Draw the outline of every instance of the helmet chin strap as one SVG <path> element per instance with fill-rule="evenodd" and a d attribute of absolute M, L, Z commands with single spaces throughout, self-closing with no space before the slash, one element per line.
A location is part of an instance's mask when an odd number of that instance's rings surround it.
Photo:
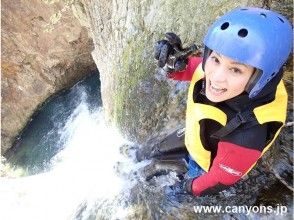
<path fill-rule="evenodd" d="M 245 91 L 249 94 L 252 89 L 260 78 L 262 74 L 262 71 L 256 68 L 255 67 L 253 73 L 248 82 L 246 86 L 245 87 Z"/>
<path fill-rule="evenodd" d="M 206 46 L 205 47 L 203 56 L 202 67 L 203 71 L 205 71 L 205 65 L 206 61 L 210 54 L 211 54 L 212 50 Z"/>

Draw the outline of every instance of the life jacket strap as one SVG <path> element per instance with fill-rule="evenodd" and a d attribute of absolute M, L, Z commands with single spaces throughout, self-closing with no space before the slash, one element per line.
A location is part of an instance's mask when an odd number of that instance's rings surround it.
<path fill-rule="evenodd" d="M 236 114 L 236 116 L 229 121 L 226 125 L 211 135 L 212 138 L 220 139 L 228 135 L 238 128 L 240 125 L 251 122 L 251 126 L 259 124 L 253 112 L 251 111 L 243 111 L 245 112 L 240 112 Z"/>

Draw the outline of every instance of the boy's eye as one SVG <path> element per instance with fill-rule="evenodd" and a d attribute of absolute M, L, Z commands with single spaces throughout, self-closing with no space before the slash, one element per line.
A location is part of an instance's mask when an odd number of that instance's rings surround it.
<path fill-rule="evenodd" d="M 220 63 L 219 59 L 217 57 L 213 56 L 211 58 L 213 62 L 218 63 Z"/>
<path fill-rule="evenodd" d="M 243 72 L 238 68 L 231 68 L 231 70 L 232 72 L 237 74 L 241 74 Z"/>

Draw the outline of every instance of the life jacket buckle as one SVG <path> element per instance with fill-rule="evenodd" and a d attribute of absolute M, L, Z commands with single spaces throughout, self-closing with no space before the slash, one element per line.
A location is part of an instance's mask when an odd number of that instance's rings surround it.
<path fill-rule="evenodd" d="M 180 129 L 179 129 L 176 134 L 177 134 L 177 137 L 182 137 L 185 133 L 185 127 Z"/>

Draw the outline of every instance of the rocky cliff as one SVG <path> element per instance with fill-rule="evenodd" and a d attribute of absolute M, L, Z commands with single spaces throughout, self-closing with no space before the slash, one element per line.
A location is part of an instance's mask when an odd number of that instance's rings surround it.
<path fill-rule="evenodd" d="M 3 154 L 11 146 L 15 138 L 28 121 L 37 107 L 43 103 L 48 97 L 56 92 L 69 86 L 76 82 L 92 69 L 96 68 L 91 55 L 93 48 L 93 43 L 86 30 L 74 16 L 72 10 L 70 1 L 51 1 L 47 0 L 41 1 L 34 0 L 30 1 L 26 1 L 12 0 L 14 1 L 3 0 L 1 6 L 2 19 L 1 41 L 2 46 L 1 55 L 1 68 L 2 72 L 1 85 L 2 94 L 1 113 L 2 126 L 1 131 L 1 149 Z"/>

